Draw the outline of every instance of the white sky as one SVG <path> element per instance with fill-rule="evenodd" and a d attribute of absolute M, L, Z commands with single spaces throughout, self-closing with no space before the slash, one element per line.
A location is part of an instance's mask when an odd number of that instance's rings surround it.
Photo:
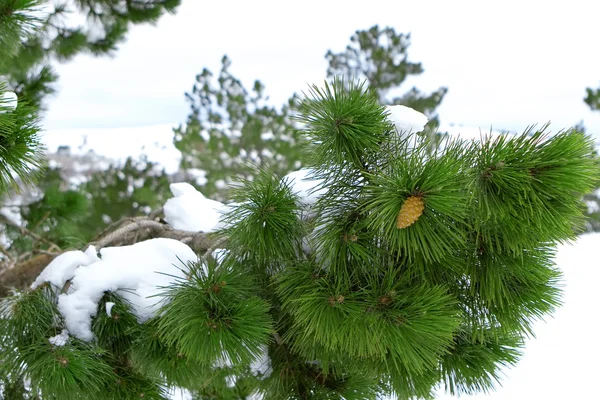
<path fill-rule="evenodd" d="M 583 120 L 590 132 L 600 135 L 600 112 L 592 113 L 582 101 L 587 86 L 600 86 L 600 54 L 597 50 L 600 39 L 597 16 L 600 9 L 593 1 L 544 2 L 506 0 L 501 2 L 465 1 L 306 1 L 298 2 L 266 1 L 213 1 L 185 0 L 176 15 L 163 17 L 157 27 L 139 26 L 132 29 L 127 40 L 113 59 L 79 56 L 72 62 L 58 68 L 61 76 L 58 95 L 50 101 L 45 123 L 46 129 L 133 127 L 184 122 L 188 112 L 183 93 L 191 89 L 196 74 L 207 66 L 216 73 L 223 53 L 233 61 L 232 72 L 250 86 L 255 79 L 263 80 L 274 103 L 279 104 L 293 93 L 303 91 L 308 84 L 321 82 L 325 78 L 326 63 L 324 56 L 327 50 L 342 51 L 353 32 L 376 24 L 393 26 L 397 32 L 412 32 L 412 43 L 409 54 L 411 60 L 423 62 L 425 73 L 407 82 L 406 89 L 413 85 L 427 91 L 445 85 L 450 89 L 440 109 L 442 122 L 486 128 L 521 130 L 530 124 L 552 122 L 553 131 L 568 127 Z"/>

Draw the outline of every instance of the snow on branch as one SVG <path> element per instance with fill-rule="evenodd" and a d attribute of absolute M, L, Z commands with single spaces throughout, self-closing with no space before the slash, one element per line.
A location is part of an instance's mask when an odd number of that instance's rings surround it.
<path fill-rule="evenodd" d="M 124 218 L 110 225 L 81 250 L 88 250 L 92 246 L 99 251 L 104 247 L 127 246 L 148 240 L 159 238 L 176 240 L 188 246 L 197 254 L 204 255 L 213 251 L 219 246 L 224 246 L 227 239 L 212 232 L 217 229 L 221 215 L 226 209 L 225 205 L 206 198 L 189 184 L 183 183 L 171 184 L 171 189 L 175 197 L 166 202 L 165 206 L 153 211 L 146 216 Z M 38 241 L 50 246 L 50 251 L 37 251 L 9 261 L 0 272 L 2 291 L 6 288 L 21 288 L 32 282 L 53 259 L 76 249 L 63 249 L 30 231 L 13 223 L 18 228 L 26 235 L 30 236 L 34 242 Z"/>

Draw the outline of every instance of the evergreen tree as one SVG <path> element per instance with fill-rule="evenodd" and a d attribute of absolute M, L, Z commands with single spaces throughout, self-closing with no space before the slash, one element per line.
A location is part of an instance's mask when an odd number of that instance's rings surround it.
<path fill-rule="evenodd" d="M 95 174 L 92 180 L 81 187 L 75 187 L 64 180 L 59 171 L 43 171 L 42 148 L 38 136 L 40 107 L 45 96 L 53 92 L 53 84 L 58 78 L 52 67 L 52 63 L 66 61 L 78 54 L 112 55 L 123 40 L 131 24 L 154 23 L 166 12 L 174 12 L 181 0 L 78 0 L 70 2 L 51 2 L 39 0 L 0 0 L 0 190 L 3 206 L 14 205 L 12 199 L 23 200 L 21 194 L 15 192 L 19 184 L 30 184 L 38 177 L 43 178 L 41 183 L 30 192 L 42 193 L 16 206 L 19 224 L 0 214 L 1 233 L 9 241 L 2 244 L 1 281 L 0 296 L 6 293 L 7 285 L 17 286 L 26 285 L 51 260 L 54 253 L 81 245 L 95 236 L 106 226 L 108 221 L 157 207 L 168 195 L 168 178 L 157 166 L 142 160 L 128 160 L 119 173 L 114 166 L 108 171 Z M 73 24 L 73 14 L 78 14 L 86 23 Z M 13 110 L 18 98 L 19 107 Z"/>
<path fill-rule="evenodd" d="M 490 391 L 500 376 L 500 368 L 517 363 L 525 337 L 532 334 L 532 322 L 547 316 L 560 304 L 559 274 L 552 262 L 556 243 L 573 239 L 584 223 L 581 198 L 596 186 L 598 170 L 591 138 L 573 129 L 553 135 L 531 128 L 518 137 L 488 138 L 480 142 L 447 140 L 432 153 L 428 151 L 432 138 L 398 130 L 373 91 L 355 83 L 338 81 L 311 89 L 299 105 L 299 117 L 306 146 L 303 156 L 317 192 L 299 199 L 289 181 L 266 169 L 241 182 L 222 230 L 206 237 L 210 243 L 196 261 L 185 262 L 189 252 L 179 242 L 180 269 L 156 299 L 159 310 L 140 323 L 136 316 L 131 286 L 112 287 L 93 300 L 89 326 L 65 312 L 67 296 L 93 290 L 77 280 L 71 288 L 70 275 L 39 280 L 36 287 L 3 300 L 0 322 L 0 367 L 16 382 L 29 377 L 31 393 L 45 399 L 164 399 L 167 386 L 175 385 L 190 388 L 198 399 L 222 398 L 245 399 L 256 393 L 266 399 L 367 399 L 393 393 L 401 399 L 432 398 L 437 383 L 453 394 Z M 66 253 L 60 262 L 71 263 L 70 257 L 98 258 L 94 248 L 84 253 Z M 138 243 L 150 254 L 159 242 Z M 119 253 L 113 247 L 102 262 Z M 217 246 L 225 246 L 228 252 L 214 252 Z M 255 365 L 263 358 L 266 369 Z M 108 240 L 93 242 L 100 247 Z"/>
<path fill-rule="evenodd" d="M 236 178 L 251 178 L 253 166 L 268 166 L 276 173 L 285 174 L 301 167 L 301 149 L 303 145 L 293 118 L 297 111 L 297 95 L 293 95 L 281 109 L 267 105 L 264 85 L 256 80 L 251 90 L 245 88 L 241 81 L 230 73 L 231 60 L 224 56 L 218 78 L 214 79 L 211 72 L 205 68 L 196 78 L 196 82 L 191 92 L 185 94 L 192 108 L 185 125 L 175 129 L 174 143 L 184 156 L 180 167 L 187 172 L 187 181 L 195 181 L 205 195 L 222 200 Z M 448 90 L 443 87 L 430 94 L 424 94 L 414 87 L 401 96 L 397 96 L 398 90 L 407 77 L 423 73 L 422 64 L 408 61 L 408 50 L 411 35 L 397 34 L 393 28 L 380 29 L 377 25 L 367 30 L 357 32 L 351 38 L 351 44 L 341 53 L 327 52 L 326 57 L 329 64 L 327 77 L 344 76 L 365 79 L 372 90 L 376 91 L 382 104 L 402 104 L 427 114 L 430 118 L 426 134 L 434 134 L 439 124 L 435 111 Z"/>
<path fill-rule="evenodd" d="M 38 124 L 37 110 L 29 105 L 24 101 L 18 101 L 16 94 L 8 91 L 6 83 L 2 78 L 11 61 L 20 50 L 20 38 L 32 30 L 38 21 L 32 16 L 32 12 L 40 2 L 36 0 L 0 0 L 0 197 L 10 190 L 19 189 L 18 183 L 32 183 L 36 177 L 36 171 L 42 162 L 41 149 L 38 136 L 39 129 Z M 2 370 L 0 374 L 0 387 L 3 391 L 5 397 L 15 393 L 21 393 L 23 388 L 22 381 L 16 381 L 9 379 L 4 379 L 6 375 Z M 9 257 L 1 243 L 2 259 Z M 5 348 L 0 343 L 0 351 L 4 352 Z M 0 356 L 0 364 L 4 358 Z"/>
<path fill-rule="evenodd" d="M 600 231 L 600 188 L 597 188 L 594 192 L 585 196 L 585 200 L 588 207 L 587 218 L 588 216 L 588 231 Z M 589 106 L 592 111 L 596 111 L 600 110 L 600 88 L 595 89 L 591 88 L 586 88 L 587 94 L 583 101 Z M 579 128 L 583 131 L 583 127 Z"/>

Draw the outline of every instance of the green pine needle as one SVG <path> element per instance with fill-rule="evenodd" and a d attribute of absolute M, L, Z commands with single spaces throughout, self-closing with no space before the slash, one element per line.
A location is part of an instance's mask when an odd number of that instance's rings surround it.
<path fill-rule="evenodd" d="M 386 118 L 384 108 L 379 103 L 374 93 L 368 92 L 364 83 L 347 82 L 342 78 L 335 78 L 332 84 L 325 82 L 323 89 L 313 85 L 300 106 L 301 113 L 298 120 L 306 125 L 305 133 L 314 145 L 314 156 L 315 164 L 321 168 L 325 168 L 336 165 L 340 166 L 345 165 L 360 169 L 365 167 L 366 158 L 379 150 L 381 144 L 390 134 L 393 128 Z"/>
<path fill-rule="evenodd" d="M 478 340 L 462 330 L 455 338 L 452 350 L 442 358 L 440 366 L 440 376 L 446 391 L 455 396 L 466 394 L 485 393 L 492 391 L 500 380 L 502 375 L 502 369 L 514 366 L 520 357 L 523 344 L 522 338 L 518 335 L 512 334 L 505 334 L 499 337 L 495 332 L 485 331 Z"/>
<path fill-rule="evenodd" d="M 27 374 L 30 378 L 33 392 L 40 391 L 42 398 L 53 398 L 69 400 L 78 400 L 84 398 L 101 398 L 101 393 L 117 379 L 110 365 L 103 360 L 104 350 L 72 338 L 65 346 L 52 346 L 49 342 L 23 347 L 20 351 L 20 360 L 26 367 Z"/>
<path fill-rule="evenodd" d="M 232 362 L 234 365 L 248 363 L 260 355 L 261 347 L 267 344 L 272 330 L 271 320 L 268 314 L 269 306 L 265 301 L 253 295 L 252 281 L 244 272 L 229 265 L 219 265 L 214 261 L 191 265 L 188 274 L 189 279 L 181 279 L 165 291 L 168 301 L 161 309 L 158 325 L 159 333 L 165 344 L 176 347 L 178 351 L 193 360 L 203 364 Z"/>
<path fill-rule="evenodd" d="M 38 123 L 37 110 L 20 101 L 15 110 L 6 111 L 4 105 L 0 103 L 0 193 L 10 188 L 18 189 L 18 179 L 25 184 L 34 183 L 39 174 L 43 159 L 42 152 L 43 148 L 38 134 L 40 129 Z M 4 92 L 4 87 L 0 83 L 0 93 Z"/>
<path fill-rule="evenodd" d="M 303 227 L 298 218 L 300 211 L 296 201 L 296 196 L 292 193 L 288 183 L 280 180 L 264 171 L 258 174 L 252 181 L 244 181 L 244 186 L 233 195 L 237 204 L 224 218 L 224 223 L 229 226 L 224 233 L 228 236 L 231 250 L 244 259 L 255 261 L 263 272 L 270 273 L 281 267 L 281 262 L 295 258 L 300 250 Z"/>
<path fill-rule="evenodd" d="M 97 339 L 98 343 L 101 347 L 109 350 L 117 357 L 122 357 L 127 353 L 130 348 L 139 323 L 132 312 L 131 305 L 118 294 L 111 292 L 107 292 L 99 302 L 96 316 L 92 321 L 92 330 Z M 109 302 L 114 303 L 109 316 L 106 305 Z"/>

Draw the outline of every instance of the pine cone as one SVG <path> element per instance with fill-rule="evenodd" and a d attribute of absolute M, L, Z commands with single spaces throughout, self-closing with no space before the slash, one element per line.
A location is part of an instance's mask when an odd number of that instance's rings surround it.
<path fill-rule="evenodd" d="M 421 197 L 415 196 L 409 196 L 406 200 L 401 207 L 397 219 L 397 228 L 400 229 L 405 228 L 415 223 L 422 214 L 424 210 L 424 203 Z"/>

